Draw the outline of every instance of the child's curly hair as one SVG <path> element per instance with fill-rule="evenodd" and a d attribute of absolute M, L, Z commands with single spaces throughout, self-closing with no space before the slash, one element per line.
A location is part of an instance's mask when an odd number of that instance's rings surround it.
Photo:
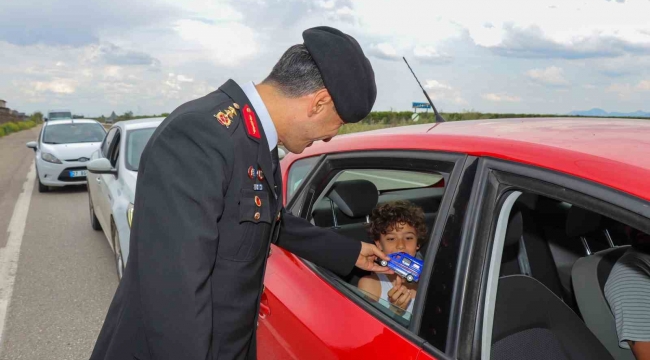
<path fill-rule="evenodd" d="M 370 222 L 367 227 L 368 234 L 372 240 L 376 241 L 380 239 L 381 234 L 386 234 L 394 229 L 397 224 L 405 223 L 413 227 L 416 231 L 418 245 L 422 246 L 428 241 L 426 224 L 423 210 L 419 207 L 407 201 L 394 201 L 376 207 L 370 216 Z"/>

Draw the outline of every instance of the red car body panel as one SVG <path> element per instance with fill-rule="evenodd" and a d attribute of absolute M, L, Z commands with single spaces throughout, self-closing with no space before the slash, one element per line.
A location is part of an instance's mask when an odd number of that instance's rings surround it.
<path fill-rule="evenodd" d="M 288 174 L 293 163 L 302 158 L 340 152 L 393 149 L 450 152 L 482 157 L 491 157 L 553 170 L 598 183 L 650 201 L 650 121 L 640 120 L 567 118 L 534 118 L 451 122 L 400 127 L 335 137 L 328 143 L 318 142 L 300 154 L 288 154 L 281 163 L 283 177 L 285 205 Z M 266 289 L 262 300 L 271 312 L 259 321 L 258 338 L 258 358 L 266 359 L 435 359 L 433 357 L 368 313 L 310 270 L 298 257 L 273 245 L 273 253 L 269 258 L 265 279 Z"/>

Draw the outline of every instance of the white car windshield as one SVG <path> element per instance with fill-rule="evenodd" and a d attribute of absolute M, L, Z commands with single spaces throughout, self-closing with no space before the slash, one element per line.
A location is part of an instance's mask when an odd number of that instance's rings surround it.
<path fill-rule="evenodd" d="M 100 124 L 94 123 L 71 123 L 67 124 L 47 125 L 43 134 L 43 143 L 48 144 L 63 144 L 78 143 L 101 142 L 105 136 L 105 130 Z"/>
<path fill-rule="evenodd" d="M 139 164 L 141 155 L 146 145 L 156 128 L 147 128 L 134 130 L 129 131 L 127 135 L 126 152 L 126 165 L 127 169 L 134 171 L 138 171 Z"/>

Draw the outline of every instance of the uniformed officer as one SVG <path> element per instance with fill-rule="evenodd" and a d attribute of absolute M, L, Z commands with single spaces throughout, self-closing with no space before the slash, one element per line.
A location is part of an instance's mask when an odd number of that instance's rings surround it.
<path fill-rule="evenodd" d="M 256 355 L 255 331 L 265 266 L 271 242 L 344 276 L 355 266 L 371 271 L 391 272 L 373 263 L 376 257 L 388 258 L 373 245 L 344 237 L 329 230 L 319 228 L 282 210 L 282 179 L 277 160 L 278 140 L 291 152 L 300 153 L 315 141 L 332 139 L 343 124 L 359 121 L 370 112 L 376 97 L 376 87 L 372 67 L 355 39 L 331 27 L 316 27 L 303 32 L 304 44 L 296 45 L 286 51 L 265 80 L 259 84 L 247 83 L 240 86 L 230 79 L 213 93 L 181 105 L 157 128 L 142 154 L 139 171 L 128 263 L 91 356 L 91 360 L 110 359 L 174 359 L 254 359 Z"/>

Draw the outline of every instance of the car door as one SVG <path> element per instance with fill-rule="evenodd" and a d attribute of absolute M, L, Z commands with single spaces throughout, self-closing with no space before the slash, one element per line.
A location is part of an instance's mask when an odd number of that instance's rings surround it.
<path fill-rule="evenodd" d="M 609 242 L 611 247 L 626 244 L 616 230 L 619 226 L 628 226 L 648 233 L 650 229 L 650 208 L 647 201 L 599 184 L 557 172 L 528 165 L 493 159 L 480 159 L 473 197 L 481 200 L 469 205 L 471 209 L 466 218 L 467 238 L 459 261 L 465 264 L 463 273 L 456 276 L 462 279 L 464 296 L 454 299 L 456 331 L 460 335 L 454 345 L 458 358 L 477 359 L 527 358 L 544 353 L 549 358 L 560 358 L 552 352 L 568 349 L 564 358 L 612 358 L 598 332 L 606 313 L 599 314 L 596 325 L 590 325 L 587 310 L 596 304 L 582 308 L 575 302 L 582 284 L 573 283 L 568 289 L 562 284 L 571 281 L 563 271 L 569 258 L 566 250 L 577 246 L 583 249 L 582 258 L 592 257 L 591 250 Z M 579 208 L 581 216 L 570 216 L 572 208 Z M 618 344 L 614 338 L 612 348 L 618 352 Z M 577 231 L 571 224 L 573 220 L 578 222 Z M 558 227 L 565 235 L 560 238 Z M 616 234 L 613 241 L 609 234 Z"/>
<path fill-rule="evenodd" d="M 102 200 L 100 203 L 102 213 L 105 217 L 105 222 L 106 226 L 102 225 L 105 230 L 107 237 L 112 244 L 112 212 L 112 206 L 114 199 L 113 188 L 115 187 L 116 175 L 112 174 L 100 174 L 98 186 L 100 190 Z M 116 132 L 112 138 L 106 154 L 106 157 L 110 162 L 113 168 L 117 169 L 117 159 L 119 155 L 121 132 L 119 128 L 115 128 Z"/>
<path fill-rule="evenodd" d="M 87 181 L 89 186 L 89 190 L 93 204 L 94 212 L 100 223 L 102 228 L 109 240 L 110 238 L 110 214 L 105 212 L 105 208 L 104 204 L 105 200 L 105 193 L 102 186 L 103 180 L 102 175 L 88 172 Z M 113 140 L 119 128 L 111 128 L 107 134 L 97 154 L 97 157 L 102 157 L 107 158 Z"/>
<path fill-rule="evenodd" d="M 380 188 L 388 182 L 402 181 L 406 189 L 387 189 L 379 196 L 390 199 L 420 192 L 438 192 L 434 185 L 403 176 L 419 175 L 414 172 L 431 173 L 444 173 L 445 188 L 433 217 L 425 257 L 425 264 L 410 320 L 395 316 L 377 303 L 370 303 L 351 282 L 354 274 L 344 279 L 301 259 L 274 245 L 267 264 L 257 334 L 259 359 L 371 359 L 388 358 L 411 359 L 447 359 L 447 339 L 454 336 L 447 333 L 450 318 L 454 279 L 453 275 L 460 246 L 460 236 L 474 177 L 475 164 L 462 155 L 432 153 L 428 154 L 397 151 L 393 152 L 371 152 L 330 155 L 319 160 L 301 182 L 286 209 L 317 224 L 324 219 L 321 205 L 327 203 L 327 192 L 337 180 L 346 181 L 351 175 L 371 180 Z M 341 227 L 335 230 L 358 231 L 358 223 L 350 223 L 341 215 Z M 390 171 L 403 171 L 399 176 L 391 178 Z M 286 179 L 293 178 L 290 165 Z M 414 184 L 422 188 L 412 190 Z M 444 266 L 435 265 L 439 260 Z M 379 170 L 389 171 L 383 174 Z"/>

